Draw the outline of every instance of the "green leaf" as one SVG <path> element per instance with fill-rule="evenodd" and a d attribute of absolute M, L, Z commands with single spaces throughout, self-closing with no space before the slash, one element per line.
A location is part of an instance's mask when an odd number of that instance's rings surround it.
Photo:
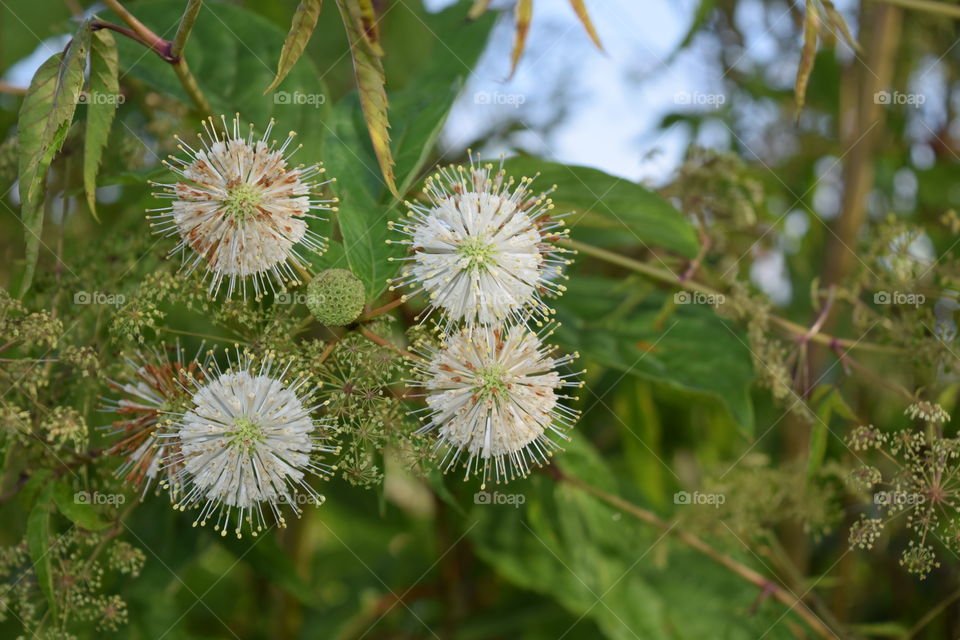
<path fill-rule="evenodd" d="M 100 531 L 109 526 L 110 522 L 101 517 L 90 502 L 78 502 L 73 488 L 62 482 L 58 482 L 54 485 L 52 497 L 59 511 L 74 524 L 91 531 Z"/>
<path fill-rule="evenodd" d="M 749 390 L 754 379 L 752 357 L 745 337 L 739 329 L 717 316 L 713 309 L 695 304 L 679 304 L 668 314 L 663 313 L 663 296 L 649 296 L 637 301 L 630 301 L 632 282 L 574 275 L 568 283 L 568 291 L 554 303 L 561 324 L 555 336 L 566 350 L 577 350 L 594 362 L 661 384 L 687 391 L 711 395 L 722 401 L 743 431 L 752 434 L 754 419 Z"/>
<path fill-rule="evenodd" d="M 294 14 L 290 30 L 286 38 L 281 52 L 276 75 L 274 79 L 264 92 L 264 95 L 277 88 L 303 53 L 310 39 L 318 20 L 322 5 L 322 0 L 301 0 Z"/>
<path fill-rule="evenodd" d="M 383 52 L 379 45 L 371 16 L 373 10 L 369 0 L 336 0 L 347 33 L 361 105 L 375 154 L 385 185 L 399 199 L 394 176 L 394 162 L 390 146 L 387 94 L 385 88 L 385 76 L 381 59 Z"/>
<path fill-rule="evenodd" d="M 388 259 L 402 255 L 402 245 L 385 243 L 390 235 L 387 225 L 392 210 L 390 205 L 383 205 L 378 202 L 381 184 L 374 157 L 360 112 L 356 93 L 352 93 L 336 104 L 324 144 L 329 165 L 335 168 L 336 183 L 331 186 L 340 200 L 335 218 L 342 237 L 342 250 L 328 252 L 332 256 L 320 258 L 320 266 L 327 268 L 344 265 L 335 263 L 344 261 L 353 273 L 364 282 L 368 303 L 377 298 L 387 286 L 386 280 L 395 274 L 398 265 Z"/>
<path fill-rule="evenodd" d="M 756 612 L 747 613 L 756 602 L 761 591 L 690 548 L 673 543 L 670 537 L 616 510 L 574 486 L 553 480 L 546 474 L 536 474 L 528 480 L 498 489 L 501 493 L 522 494 L 525 504 L 484 504 L 475 506 L 471 514 L 477 523 L 468 533 L 479 557 L 496 568 L 497 572 L 515 585 L 552 597 L 574 615 L 592 619 L 606 637 L 615 640 L 694 638 L 754 639 L 760 637 L 790 639 L 797 620 L 780 604 L 771 598 L 760 603 Z M 564 473 L 607 491 L 617 491 L 608 467 L 582 435 L 577 433 L 557 460 Z M 747 565 L 750 560 L 733 550 L 729 553 Z"/>
<path fill-rule="evenodd" d="M 40 494 L 28 517 L 26 535 L 27 544 L 30 557 L 40 590 L 47 599 L 52 612 L 56 615 L 58 604 L 54 594 L 50 552 L 50 522 L 52 485 L 48 484 Z"/>
<path fill-rule="evenodd" d="M 657 246 L 672 250 L 691 259 L 698 253 L 697 235 L 689 219 L 658 195 L 640 185 L 595 169 L 549 162 L 530 157 L 510 158 L 506 163 L 507 171 L 516 177 L 540 174 L 535 183 L 543 190 L 555 184 L 559 187 L 552 196 L 558 213 L 573 211 L 577 214 L 570 217 L 569 221 L 575 237 L 577 228 L 588 227 L 611 231 L 625 243 L 636 242 L 643 246 Z"/>
<path fill-rule="evenodd" d="M 87 114 L 84 150 L 83 176 L 85 193 L 90 210 L 96 218 L 96 178 L 102 155 L 116 112 L 119 93 L 119 62 L 115 39 L 109 31 L 102 29 L 93 33 L 90 61 L 89 97 L 87 101 Z"/>
<path fill-rule="evenodd" d="M 56 54 L 41 65 L 31 81 L 18 116 L 18 134 L 20 151 L 19 168 L 19 192 L 21 203 L 21 219 L 25 229 L 26 263 L 19 290 L 20 297 L 30 288 L 38 259 L 43 225 L 44 185 L 48 169 L 56 153 L 62 145 L 74 114 L 82 86 L 90 38 L 89 21 L 84 21 L 64 53 Z"/>
<path fill-rule="evenodd" d="M 495 20 L 492 14 L 472 22 L 464 22 L 461 7 L 456 5 L 440 13 L 427 16 L 425 20 L 428 33 L 433 36 L 431 62 L 418 69 L 414 78 L 401 90 L 389 94 L 393 140 L 392 146 L 400 194 L 406 195 L 419 180 L 455 99 L 483 50 Z"/>
<path fill-rule="evenodd" d="M 666 507 L 668 479 L 662 460 L 669 455 L 662 450 L 663 428 L 654 397 L 653 386 L 650 382 L 631 375 L 621 380 L 613 391 L 608 402 L 613 412 L 629 426 L 624 432 L 621 438 L 625 456 L 629 463 L 628 468 L 636 483 L 647 500 L 658 507 Z"/>

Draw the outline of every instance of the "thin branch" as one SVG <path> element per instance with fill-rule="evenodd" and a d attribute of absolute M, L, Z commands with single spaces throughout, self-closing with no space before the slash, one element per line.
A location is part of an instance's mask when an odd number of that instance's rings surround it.
<path fill-rule="evenodd" d="M 375 334 L 365 327 L 361 327 L 359 330 L 362 335 L 375 343 L 392 349 L 409 359 L 422 362 L 423 358 L 406 350 L 391 342 Z"/>
<path fill-rule="evenodd" d="M 162 59 L 171 64 L 185 92 L 199 112 L 205 116 L 210 114 L 212 110 L 209 102 L 190 71 L 186 59 L 183 54 L 183 48 L 195 22 L 201 4 L 200 0 L 190 0 L 182 18 L 173 42 L 163 39 L 142 23 L 116 0 L 104 0 L 105 4 L 129 27 L 129 32 L 108 23 L 97 23 L 101 26 L 94 28 L 108 28 L 124 34 L 154 51 Z"/>
<path fill-rule="evenodd" d="M 171 43 L 163 39 L 142 23 L 116 0 L 103 0 L 105 5 L 119 17 L 136 35 L 137 40 L 155 52 L 166 61 L 172 63 L 176 62 L 176 58 L 172 57 L 170 50 Z"/>
<path fill-rule="evenodd" d="M 181 19 L 179 26 L 171 45 L 170 52 L 174 57 L 181 57 L 187 40 L 202 6 L 202 0 L 189 0 L 188 4 Z"/>
<path fill-rule="evenodd" d="M 953 592 L 936 605 L 921 618 L 904 636 L 904 640 L 908 640 L 916 636 L 922 629 L 956 601 L 960 598 L 960 589 Z"/>
<path fill-rule="evenodd" d="M 407 301 L 407 296 L 402 296 L 378 308 L 363 314 L 358 319 L 359 322 L 365 322 L 391 310 L 401 305 Z"/>

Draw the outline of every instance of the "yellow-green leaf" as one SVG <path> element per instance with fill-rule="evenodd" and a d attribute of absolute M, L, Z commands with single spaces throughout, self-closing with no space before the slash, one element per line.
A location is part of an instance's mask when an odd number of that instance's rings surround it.
<path fill-rule="evenodd" d="M 828 21 L 832 27 L 840 33 L 846 43 L 852 48 L 857 51 L 861 50 L 842 15 L 836 8 L 834 4 L 831 0 L 821 0 Z"/>
<path fill-rule="evenodd" d="M 367 44 L 377 56 L 383 56 L 384 52 L 380 43 L 380 36 L 378 20 L 372 0 L 356 0 L 356 5 L 359 10 L 355 12 L 355 16 L 358 21 L 358 27 Z"/>
<path fill-rule="evenodd" d="M 84 151 L 83 176 L 84 188 L 91 213 L 97 218 L 95 201 L 96 185 L 96 177 L 102 156 L 116 112 L 119 93 L 118 73 L 119 65 L 116 43 L 112 34 L 106 30 L 97 30 L 92 36 L 90 63 L 90 73 Z"/>
<path fill-rule="evenodd" d="M 585 5 L 584 0 L 570 0 L 570 3 L 581 22 L 584 28 L 598 49 L 603 50 L 602 44 L 589 15 Z"/>
<path fill-rule="evenodd" d="M 485 13 L 488 9 L 490 4 L 490 0 L 475 0 L 473 4 L 468 11 L 467 16 L 468 20 L 475 20 Z"/>
<path fill-rule="evenodd" d="M 61 147 L 73 117 L 83 84 L 85 67 L 90 41 L 89 21 L 85 21 L 63 53 L 56 54 L 43 63 L 35 74 L 20 109 L 18 120 L 18 136 L 20 145 L 19 174 L 19 191 L 21 203 L 21 220 L 24 226 L 26 249 L 26 263 L 18 294 L 24 295 L 31 285 L 38 258 L 43 224 L 44 185 L 47 171 L 54 156 Z"/>
<path fill-rule="evenodd" d="M 385 77 L 381 59 L 382 51 L 377 43 L 374 47 L 369 38 L 378 35 L 375 31 L 370 31 L 366 26 L 368 18 L 366 8 L 370 2 L 363 0 L 336 0 L 346 29 L 352 55 L 361 105 L 374 150 L 385 184 L 393 195 L 399 199 L 394 176 L 394 160 L 391 153 L 390 144 L 387 97 L 385 87 Z"/>
<path fill-rule="evenodd" d="M 795 85 L 795 117 L 799 117 L 805 102 L 805 96 L 810 74 L 813 68 L 816 51 L 819 25 L 819 16 L 814 0 L 806 0 L 806 16 L 804 21 L 803 40 L 803 45 L 800 62 L 798 67 Z"/>
<path fill-rule="evenodd" d="M 278 87 L 301 56 L 306 47 L 317 24 L 322 5 L 322 0 L 302 0 L 299 4 L 294 15 L 289 33 L 286 38 L 280 56 L 276 76 L 270 85 L 265 89 L 264 95 Z"/>
<path fill-rule="evenodd" d="M 511 59 L 511 69 L 510 76 L 512 77 L 516 70 L 518 64 L 523 52 L 530 25 L 532 19 L 533 5 L 533 0 L 518 0 L 515 9 L 515 23 L 516 21 L 514 44 Z"/>

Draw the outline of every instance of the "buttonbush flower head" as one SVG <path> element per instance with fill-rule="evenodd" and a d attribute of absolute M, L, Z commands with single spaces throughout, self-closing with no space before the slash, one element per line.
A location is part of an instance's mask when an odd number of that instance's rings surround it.
<path fill-rule="evenodd" d="M 532 178 L 522 178 L 517 184 L 501 167 L 497 170 L 472 158 L 470 166 L 446 167 L 427 179 L 424 191 L 428 203 L 405 203 L 409 209 L 408 220 L 390 225 L 408 237 L 395 242 L 411 245 L 412 255 L 404 259 L 407 265 L 392 286 L 410 286 L 413 294 L 426 291 L 430 301 L 429 311 L 440 309 L 449 325 L 457 321 L 495 325 L 530 311 L 543 317 L 552 312 L 542 301 L 542 294 L 560 294 L 565 288 L 557 282 L 567 261 L 563 258 L 564 250 L 553 243 L 567 233 L 562 221 L 552 213 L 554 205 L 548 196 L 554 189 L 537 194 L 531 190 Z"/>
<path fill-rule="evenodd" d="M 157 438 L 158 427 L 188 403 L 191 395 L 187 386 L 191 376 L 202 377 L 199 363 L 194 359 L 187 359 L 183 350 L 178 343 L 169 357 L 162 348 L 138 353 L 126 360 L 128 371 L 126 379 L 119 381 L 109 381 L 109 387 L 125 395 L 105 402 L 103 410 L 122 417 L 103 429 L 116 440 L 107 453 L 123 455 L 125 459 L 115 474 L 134 486 L 142 486 L 144 496 L 161 475 L 161 461 L 168 453 L 167 448 L 177 446 L 167 440 Z M 168 484 L 176 470 L 176 466 L 169 466 L 162 470 Z"/>
<path fill-rule="evenodd" d="M 173 488 L 180 487 L 176 507 L 180 509 L 195 508 L 199 510 L 194 526 L 215 520 L 215 529 L 225 536 L 231 527 L 239 538 L 244 524 L 256 535 L 267 526 L 267 511 L 280 526 L 286 525 L 279 507 L 288 502 L 297 515 L 301 514 L 300 503 L 320 505 L 325 499 L 306 482 L 308 474 L 329 475 L 335 468 L 321 462 L 322 453 L 336 453 L 337 448 L 326 444 L 328 425 L 310 416 L 320 405 L 312 404 L 316 391 L 303 376 L 291 381 L 285 379 L 290 364 L 275 372 L 273 354 L 268 354 L 257 363 L 250 354 L 237 351 L 234 361 L 223 371 L 212 358 L 203 381 L 196 380 L 190 408 L 176 417 L 171 426 L 162 436 L 175 443 L 164 460 L 164 467 L 174 469 Z"/>
<path fill-rule="evenodd" d="M 558 402 L 571 397 L 560 393 L 564 387 L 579 387 L 582 383 L 570 379 L 579 373 L 561 374 L 555 370 L 574 359 L 576 354 L 555 358 L 550 355 L 553 349 L 543 345 L 542 337 L 520 324 L 496 329 L 479 326 L 468 326 L 451 335 L 418 366 L 421 380 L 414 384 L 424 388 L 427 406 L 426 424 L 420 431 L 438 433 L 437 451 L 445 471 L 462 462 L 467 477 L 481 475 L 484 485 L 492 475 L 497 483 L 528 474 L 532 466 L 543 465 L 559 446 L 554 437 L 569 440 L 564 432 L 573 426 L 580 413 Z"/>
<path fill-rule="evenodd" d="M 229 299 L 239 286 L 246 297 L 248 280 L 252 280 L 255 297 L 297 281 L 294 269 L 304 264 L 298 246 L 320 254 L 325 247 L 325 240 L 308 228 L 308 218 L 319 218 L 311 211 L 334 210 L 335 199 L 321 199 L 316 190 L 332 181 L 312 181 L 326 171 L 319 165 L 289 166 L 290 158 L 299 147 L 290 148 L 295 135 L 292 131 L 280 147 L 269 140 L 274 124 L 272 119 L 260 139 L 255 139 L 252 123 L 246 136 L 241 135 L 239 116 L 234 118 L 230 128 L 221 115 L 222 130 L 211 118 L 203 122 L 205 134 L 199 134 L 199 148 L 195 149 L 178 138 L 179 148 L 188 155 L 186 159 L 171 156 L 166 165 L 182 179 L 175 183 L 151 183 L 164 189 L 155 196 L 172 200 L 170 206 L 151 210 L 157 232 L 180 237 L 180 242 L 170 253 L 181 252 L 184 270 L 191 272 L 203 264 L 210 279 L 209 292 L 216 296 L 225 280 Z"/>
<path fill-rule="evenodd" d="M 363 282 L 348 269 L 327 269 L 319 273 L 308 285 L 306 305 L 315 319 L 327 326 L 345 326 L 356 320 L 364 309 L 365 293 Z"/>

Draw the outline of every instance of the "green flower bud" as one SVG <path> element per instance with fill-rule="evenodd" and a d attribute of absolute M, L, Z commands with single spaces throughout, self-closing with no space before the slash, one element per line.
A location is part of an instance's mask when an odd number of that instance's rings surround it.
<path fill-rule="evenodd" d="M 308 285 L 306 304 L 312 315 L 321 323 L 327 326 L 345 326 L 357 319 L 362 311 L 365 300 L 364 284 L 350 271 L 345 269 L 327 269 L 318 274 Z"/>

